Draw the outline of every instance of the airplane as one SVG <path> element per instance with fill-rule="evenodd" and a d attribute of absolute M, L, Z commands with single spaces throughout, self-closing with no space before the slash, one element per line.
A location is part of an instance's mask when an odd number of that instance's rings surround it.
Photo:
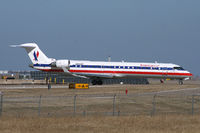
<path fill-rule="evenodd" d="M 20 47 L 25 49 L 27 53 L 33 64 L 29 65 L 31 67 L 35 69 L 47 72 L 56 72 L 83 78 L 88 78 L 92 79 L 92 84 L 95 85 L 102 85 L 103 83 L 102 79 L 123 78 L 129 78 L 134 77 L 141 78 L 139 77 L 146 78 L 173 79 L 177 79 L 179 80 L 179 84 L 183 84 L 183 80 L 187 80 L 191 78 L 192 77 L 192 73 L 184 69 L 180 66 L 175 64 L 169 63 L 160 63 L 154 62 L 156 63 L 134 62 L 109 62 L 97 61 L 77 60 L 73 60 L 65 59 L 57 60 L 52 58 L 48 58 L 40 49 L 36 43 L 24 43 L 26 44 L 16 45 L 11 45 L 11 47 Z"/>

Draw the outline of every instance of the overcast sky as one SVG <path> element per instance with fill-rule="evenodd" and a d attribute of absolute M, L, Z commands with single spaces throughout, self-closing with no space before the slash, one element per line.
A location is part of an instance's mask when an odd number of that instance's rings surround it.
<path fill-rule="evenodd" d="M 123 59 L 130 62 L 155 62 L 174 63 L 182 66 L 191 72 L 196 75 L 200 75 L 200 52 L 200 0 L 0 0 L 0 44 L 1 48 L 0 59 L 0 70 L 34 70 L 27 66 L 31 63 L 24 49 L 9 48 L 9 45 L 15 45 L 30 42 L 34 42 L 38 44 L 43 52 L 49 57 L 60 59 L 81 59 L 106 61 L 108 56 L 112 56 L 112 61 L 120 61 Z"/>

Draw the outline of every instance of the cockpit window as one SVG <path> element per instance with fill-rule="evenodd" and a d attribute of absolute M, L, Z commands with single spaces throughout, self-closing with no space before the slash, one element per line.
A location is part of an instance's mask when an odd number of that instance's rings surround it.
<path fill-rule="evenodd" d="M 175 70 L 185 70 L 181 67 L 174 67 Z"/>

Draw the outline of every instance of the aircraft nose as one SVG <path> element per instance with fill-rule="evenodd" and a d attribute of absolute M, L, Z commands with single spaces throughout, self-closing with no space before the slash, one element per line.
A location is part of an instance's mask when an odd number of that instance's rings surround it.
<path fill-rule="evenodd" d="M 189 76 L 193 76 L 193 74 L 191 72 L 187 71 L 188 75 Z"/>

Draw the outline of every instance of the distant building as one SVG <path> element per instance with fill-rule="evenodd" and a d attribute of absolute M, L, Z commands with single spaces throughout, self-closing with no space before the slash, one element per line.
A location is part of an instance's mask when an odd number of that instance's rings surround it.
<path fill-rule="evenodd" d="M 14 74 L 6 70 L 4 71 L 1 70 L 0 73 L 0 78 L 3 79 L 14 79 L 18 78 L 16 74 Z"/>
<path fill-rule="evenodd" d="M 63 81 L 66 83 L 76 82 L 77 83 L 91 83 L 91 80 L 89 79 L 82 78 L 71 76 L 67 76 L 63 74 L 52 73 L 50 72 L 35 71 L 31 71 L 30 74 L 32 79 L 37 80 L 43 80 L 47 78 L 48 78 L 52 81 L 50 82 L 59 83 L 63 83 Z M 119 83 L 128 84 L 149 84 L 148 80 L 145 78 L 130 78 L 126 79 L 104 79 L 103 82 L 105 84 L 121 84 Z"/>
<path fill-rule="evenodd" d="M 0 75 L 1 79 L 25 79 L 42 80 L 47 80 L 47 79 L 51 80 L 52 83 L 73 83 L 71 82 L 80 83 L 91 83 L 91 80 L 89 79 L 82 78 L 71 76 L 70 76 L 63 74 L 54 73 L 50 72 L 34 71 L 0 71 Z M 149 84 L 148 80 L 145 78 L 130 78 L 128 79 L 104 79 L 103 82 L 105 84 Z"/>

